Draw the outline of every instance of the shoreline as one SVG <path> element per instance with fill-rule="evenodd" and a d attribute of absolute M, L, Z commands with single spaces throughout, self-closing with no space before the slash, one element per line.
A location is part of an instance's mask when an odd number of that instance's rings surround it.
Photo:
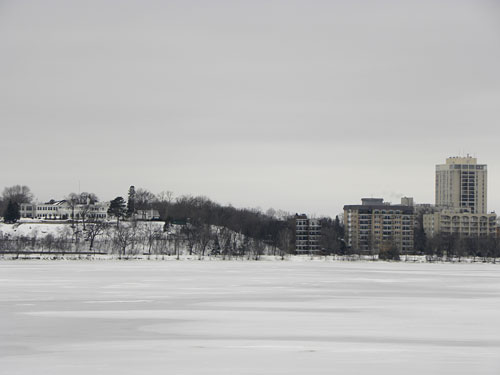
<path fill-rule="evenodd" d="M 175 255 L 149 254 L 140 254 L 121 256 L 115 254 L 91 253 L 70 253 L 31 252 L 27 253 L 19 252 L 9 252 L 7 253 L 0 253 L 0 262 L 32 260 L 71 261 L 141 261 L 170 262 L 174 261 L 193 262 L 227 262 L 231 261 L 244 262 L 352 262 L 367 262 L 372 263 L 377 262 L 395 263 L 466 264 L 500 264 L 500 259 L 486 258 L 465 258 L 458 259 L 434 258 L 430 259 L 424 255 L 418 255 L 401 256 L 400 261 L 390 260 L 380 260 L 376 257 L 370 255 L 362 256 L 355 255 L 351 256 L 346 256 L 336 255 L 332 256 L 288 255 L 282 258 L 280 255 L 262 255 L 257 258 L 245 256 L 243 257 L 234 256 L 230 257 L 214 256 L 182 255 L 178 257 Z"/>

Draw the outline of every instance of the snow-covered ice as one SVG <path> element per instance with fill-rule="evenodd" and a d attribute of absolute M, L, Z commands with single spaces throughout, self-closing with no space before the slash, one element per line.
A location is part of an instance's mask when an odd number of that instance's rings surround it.
<path fill-rule="evenodd" d="M 2 261 L 0 265 L 0 374 L 346 374 L 500 374 L 500 264 L 425 264 L 370 262 L 338 262 L 164 261 Z"/>

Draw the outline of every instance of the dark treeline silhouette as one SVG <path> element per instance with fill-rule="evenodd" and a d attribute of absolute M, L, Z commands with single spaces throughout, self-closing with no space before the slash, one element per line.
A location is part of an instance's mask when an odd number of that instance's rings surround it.
<path fill-rule="evenodd" d="M 280 232 L 287 230 L 294 231 L 294 225 L 292 217 L 277 218 L 264 213 L 257 209 L 237 208 L 230 206 L 223 206 L 205 197 L 182 196 L 172 201 L 162 200 L 158 200 L 151 202 L 151 207 L 157 209 L 160 214 L 160 218 L 168 223 L 188 223 L 195 227 L 199 227 L 205 225 L 224 227 L 230 230 L 243 235 L 263 242 L 271 246 L 279 247 L 280 237 Z"/>
<path fill-rule="evenodd" d="M 473 237 L 461 236 L 457 234 L 438 234 L 428 240 L 425 249 L 425 255 L 440 258 L 446 255 L 446 258 L 455 259 L 459 261 L 465 257 L 474 259 L 474 262 L 478 258 L 483 261 L 500 257 L 500 243 L 497 236 L 487 236 Z"/>
<path fill-rule="evenodd" d="M 345 236 L 343 224 L 340 221 L 339 217 L 337 215 L 334 219 L 328 218 L 324 218 L 320 219 L 321 225 L 321 237 L 320 246 L 322 251 L 325 255 L 329 254 L 346 255 L 350 254 L 349 249 L 347 249 L 345 244 L 344 237 Z"/>
<path fill-rule="evenodd" d="M 29 187 L 24 185 L 13 185 L 15 186 L 5 187 L 1 196 L 0 197 L 0 215 L 4 217 L 5 222 L 11 223 L 15 222 L 20 218 L 19 209 L 19 205 L 23 203 L 28 203 L 32 201 L 34 197 Z"/>

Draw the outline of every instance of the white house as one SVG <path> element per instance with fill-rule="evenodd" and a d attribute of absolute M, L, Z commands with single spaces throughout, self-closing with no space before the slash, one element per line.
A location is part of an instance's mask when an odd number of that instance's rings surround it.
<path fill-rule="evenodd" d="M 21 218 L 32 218 L 50 220 L 64 220 L 73 219 L 77 220 L 88 219 L 99 219 L 104 220 L 108 218 L 107 212 L 109 207 L 109 202 L 100 202 L 93 204 L 77 204 L 73 206 L 66 200 L 62 200 L 60 201 L 53 201 L 46 203 L 20 204 L 20 212 Z"/>
<path fill-rule="evenodd" d="M 137 210 L 134 215 L 135 220 L 146 220 L 144 221 L 158 220 L 160 219 L 160 215 L 158 210 L 153 209 L 150 209 L 146 210 Z"/>

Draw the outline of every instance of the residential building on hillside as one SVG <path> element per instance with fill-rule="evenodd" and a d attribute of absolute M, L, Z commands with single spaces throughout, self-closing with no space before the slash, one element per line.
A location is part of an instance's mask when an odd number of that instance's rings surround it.
<path fill-rule="evenodd" d="M 451 157 L 446 159 L 446 164 L 436 165 L 435 194 L 436 206 L 449 209 L 461 209 L 476 214 L 485 214 L 487 211 L 487 166 L 484 164 L 477 164 L 477 159 L 467 155 L 467 157 Z"/>
<path fill-rule="evenodd" d="M 99 219 L 103 220 L 109 218 L 107 213 L 109 206 L 109 202 L 101 202 L 86 205 L 82 204 L 71 205 L 68 201 L 64 200 L 59 201 L 53 201 L 45 203 L 38 203 L 28 204 L 24 203 L 20 204 L 20 212 L 21 218 L 30 218 L 48 220 L 66 220 L 71 219 L 80 220 L 84 218 L 89 219 Z"/>
<path fill-rule="evenodd" d="M 344 222 L 346 234 L 346 242 L 347 246 L 358 251 L 373 252 L 378 252 L 385 246 L 395 245 L 403 253 L 414 249 L 414 234 L 415 220 L 414 207 L 409 205 L 393 205 L 383 201 L 383 198 L 362 198 L 362 205 L 348 205 L 344 206 Z M 410 201 L 404 200 L 405 204 Z"/>
<path fill-rule="evenodd" d="M 297 254 L 308 254 L 313 252 L 317 252 L 320 250 L 321 224 L 319 219 L 310 219 L 305 215 L 300 215 L 296 214 L 295 219 L 295 250 Z"/>
<path fill-rule="evenodd" d="M 136 220 L 142 220 L 147 221 L 158 220 L 160 219 L 160 215 L 158 210 L 152 209 L 147 209 L 145 210 L 136 210 L 133 217 Z"/>

